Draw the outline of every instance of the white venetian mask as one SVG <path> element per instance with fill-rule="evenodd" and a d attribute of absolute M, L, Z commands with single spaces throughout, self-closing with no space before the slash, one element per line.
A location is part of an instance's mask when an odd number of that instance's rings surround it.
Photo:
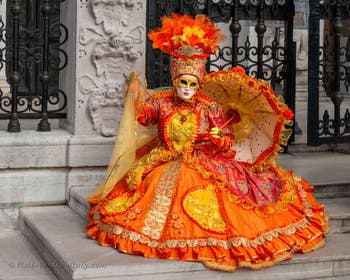
<path fill-rule="evenodd" d="M 185 100 L 189 100 L 194 96 L 197 91 L 199 87 L 199 83 L 197 78 L 196 77 L 192 75 L 184 74 L 179 77 L 175 80 L 174 85 L 176 89 L 177 95 L 180 99 Z"/>

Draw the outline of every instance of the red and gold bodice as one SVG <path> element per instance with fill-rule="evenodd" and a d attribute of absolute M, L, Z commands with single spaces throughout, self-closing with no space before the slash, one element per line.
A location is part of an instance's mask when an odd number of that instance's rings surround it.
<path fill-rule="evenodd" d="M 137 120 L 143 125 L 147 126 L 151 124 L 158 124 L 158 136 L 161 142 L 164 142 L 173 151 L 180 154 L 198 148 L 213 152 L 219 150 L 228 150 L 232 144 L 233 136 L 230 130 L 226 128 L 222 128 L 223 140 L 221 145 L 216 145 L 211 141 L 209 136 L 211 128 L 216 127 L 222 127 L 225 121 L 225 119 L 222 107 L 201 93 L 197 93 L 191 101 L 184 101 L 176 97 L 175 92 L 167 92 L 154 95 L 144 103 L 143 109 Z"/>

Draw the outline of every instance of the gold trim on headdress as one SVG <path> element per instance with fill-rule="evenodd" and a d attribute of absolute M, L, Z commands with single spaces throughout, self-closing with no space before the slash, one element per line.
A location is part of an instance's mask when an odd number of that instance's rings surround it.
<path fill-rule="evenodd" d="M 206 65 L 207 59 L 205 58 L 185 59 L 173 57 L 171 58 L 170 69 L 171 75 L 173 80 L 182 75 L 187 74 L 195 76 L 198 80 L 200 82 L 205 74 L 206 72 Z"/>

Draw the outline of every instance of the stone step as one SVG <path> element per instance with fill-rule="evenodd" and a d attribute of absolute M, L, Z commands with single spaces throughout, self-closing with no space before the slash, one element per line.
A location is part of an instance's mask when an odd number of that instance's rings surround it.
<path fill-rule="evenodd" d="M 350 233 L 350 197 L 345 197 L 343 198 L 335 198 L 319 199 L 320 203 L 324 204 L 327 212 L 330 216 L 330 232 L 333 233 Z"/>
<path fill-rule="evenodd" d="M 319 199 L 319 202 L 325 205 L 326 210 L 330 217 L 330 229 L 332 233 L 350 233 L 350 197 L 342 197 L 340 198 L 325 198 Z M 87 214 L 89 210 L 89 204 L 86 199 L 91 193 L 92 189 L 83 187 L 75 187 L 71 189 L 70 196 L 69 207 L 71 208 L 85 220 L 87 220 Z"/>
<path fill-rule="evenodd" d="M 46 264 L 36 252 L 30 243 L 25 239 L 21 233 L 12 229 L 0 229 L 0 280 L 16 280 L 20 279 L 31 280 L 53 280 L 57 279 Z"/>
<path fill-rule="evenodd" d="M 96 241 L 86 238 L 85 227 L 86 222 L 82 219 L 67 206 L 47 206 L 45 207 L 25 207 L 20 210 L 21 223 L 21 230 L 25 235 L 37 248 L 44 258 L 52 268 L 59 279 L 89 279 L 156 280 L 160 279 L 175 280 L 197 279 L 264 280 L 320 279 L 324 278 L 331 279 L 350 279 L 350 234 L 335 234 L 328 237 L 326 247 L 310 254 L 302 255 L 296 255 L 292 260 L 264 270 L 254 271 L 244 269 L 234 273 L 229 273 L 214 271 L 207 269 L 200 263 L 151 259 L 118 253 L 114 248 L 98 246 Z"/>
<path fill-rule="evenodd" d="M 289 148 L 289 153 L 281 154 L 280 161 L 283 167 L 289 170 L 293 170 L 295 174 L 304 178 L 311 184 L 315 186 L 315 196 L 318 198 L 326 198 L 350 196 L 350 154 L 340 152 L 320 151 L 301 152 L 299 151 L 292 152 Z"/>
<path fill-rule="evenodd" d="M 70 195 L 68 204 L 70 208 L 74 210 L 77 214 L 85 220 L 87 221 L 87 215 L 90 208 L 90 204 L 88 203 L 87 199 L 92 192 L 93 188 L 79 187 L 72 187 L 70 191 Z"/>

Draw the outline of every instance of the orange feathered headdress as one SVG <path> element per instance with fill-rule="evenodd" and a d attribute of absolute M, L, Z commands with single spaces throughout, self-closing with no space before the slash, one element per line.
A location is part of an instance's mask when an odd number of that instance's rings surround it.
<path fill-rule="evenodd" d="M 153 42 L 153 48 L 158 48 L 164 52 L 174 57 L 179 57 L 183 58 L 183 56 L 191 58 L 209 57 L 210 53 L 217 50 L 219 42 L 225 38 L 225 37 L 209 18 L 205 15 L 197 15 L 195 19 L 188 15 L 173 14 L 170 16 L 164 16 L 162 19 L 162 24 L 161 28 L 156 29 L 150 32 L 148 36 Z M 192 49 L 194 49 L 194 53 L 192 54 L 186 50 Z"/>
<path fill-rule="evenodd" d="M 171 61 L 170 70 L 173 80 L 179 76 L 185 74 L 195 75 L 200 82 L 205 73 L 205 65 L 210 53 L 218 49 L 218 43 L 225 38 L 225 37 L 209 18 L 205 15 L 197 15 L 195 19 L 188 15 L 173 14 L 170 16 L 166 16 L 162 18 L 162 26 L 159 28 L 150 32 L 148 36 L 153 42 L 153 48 L 158 48 L 164 52 L 171 55 Z"/>

